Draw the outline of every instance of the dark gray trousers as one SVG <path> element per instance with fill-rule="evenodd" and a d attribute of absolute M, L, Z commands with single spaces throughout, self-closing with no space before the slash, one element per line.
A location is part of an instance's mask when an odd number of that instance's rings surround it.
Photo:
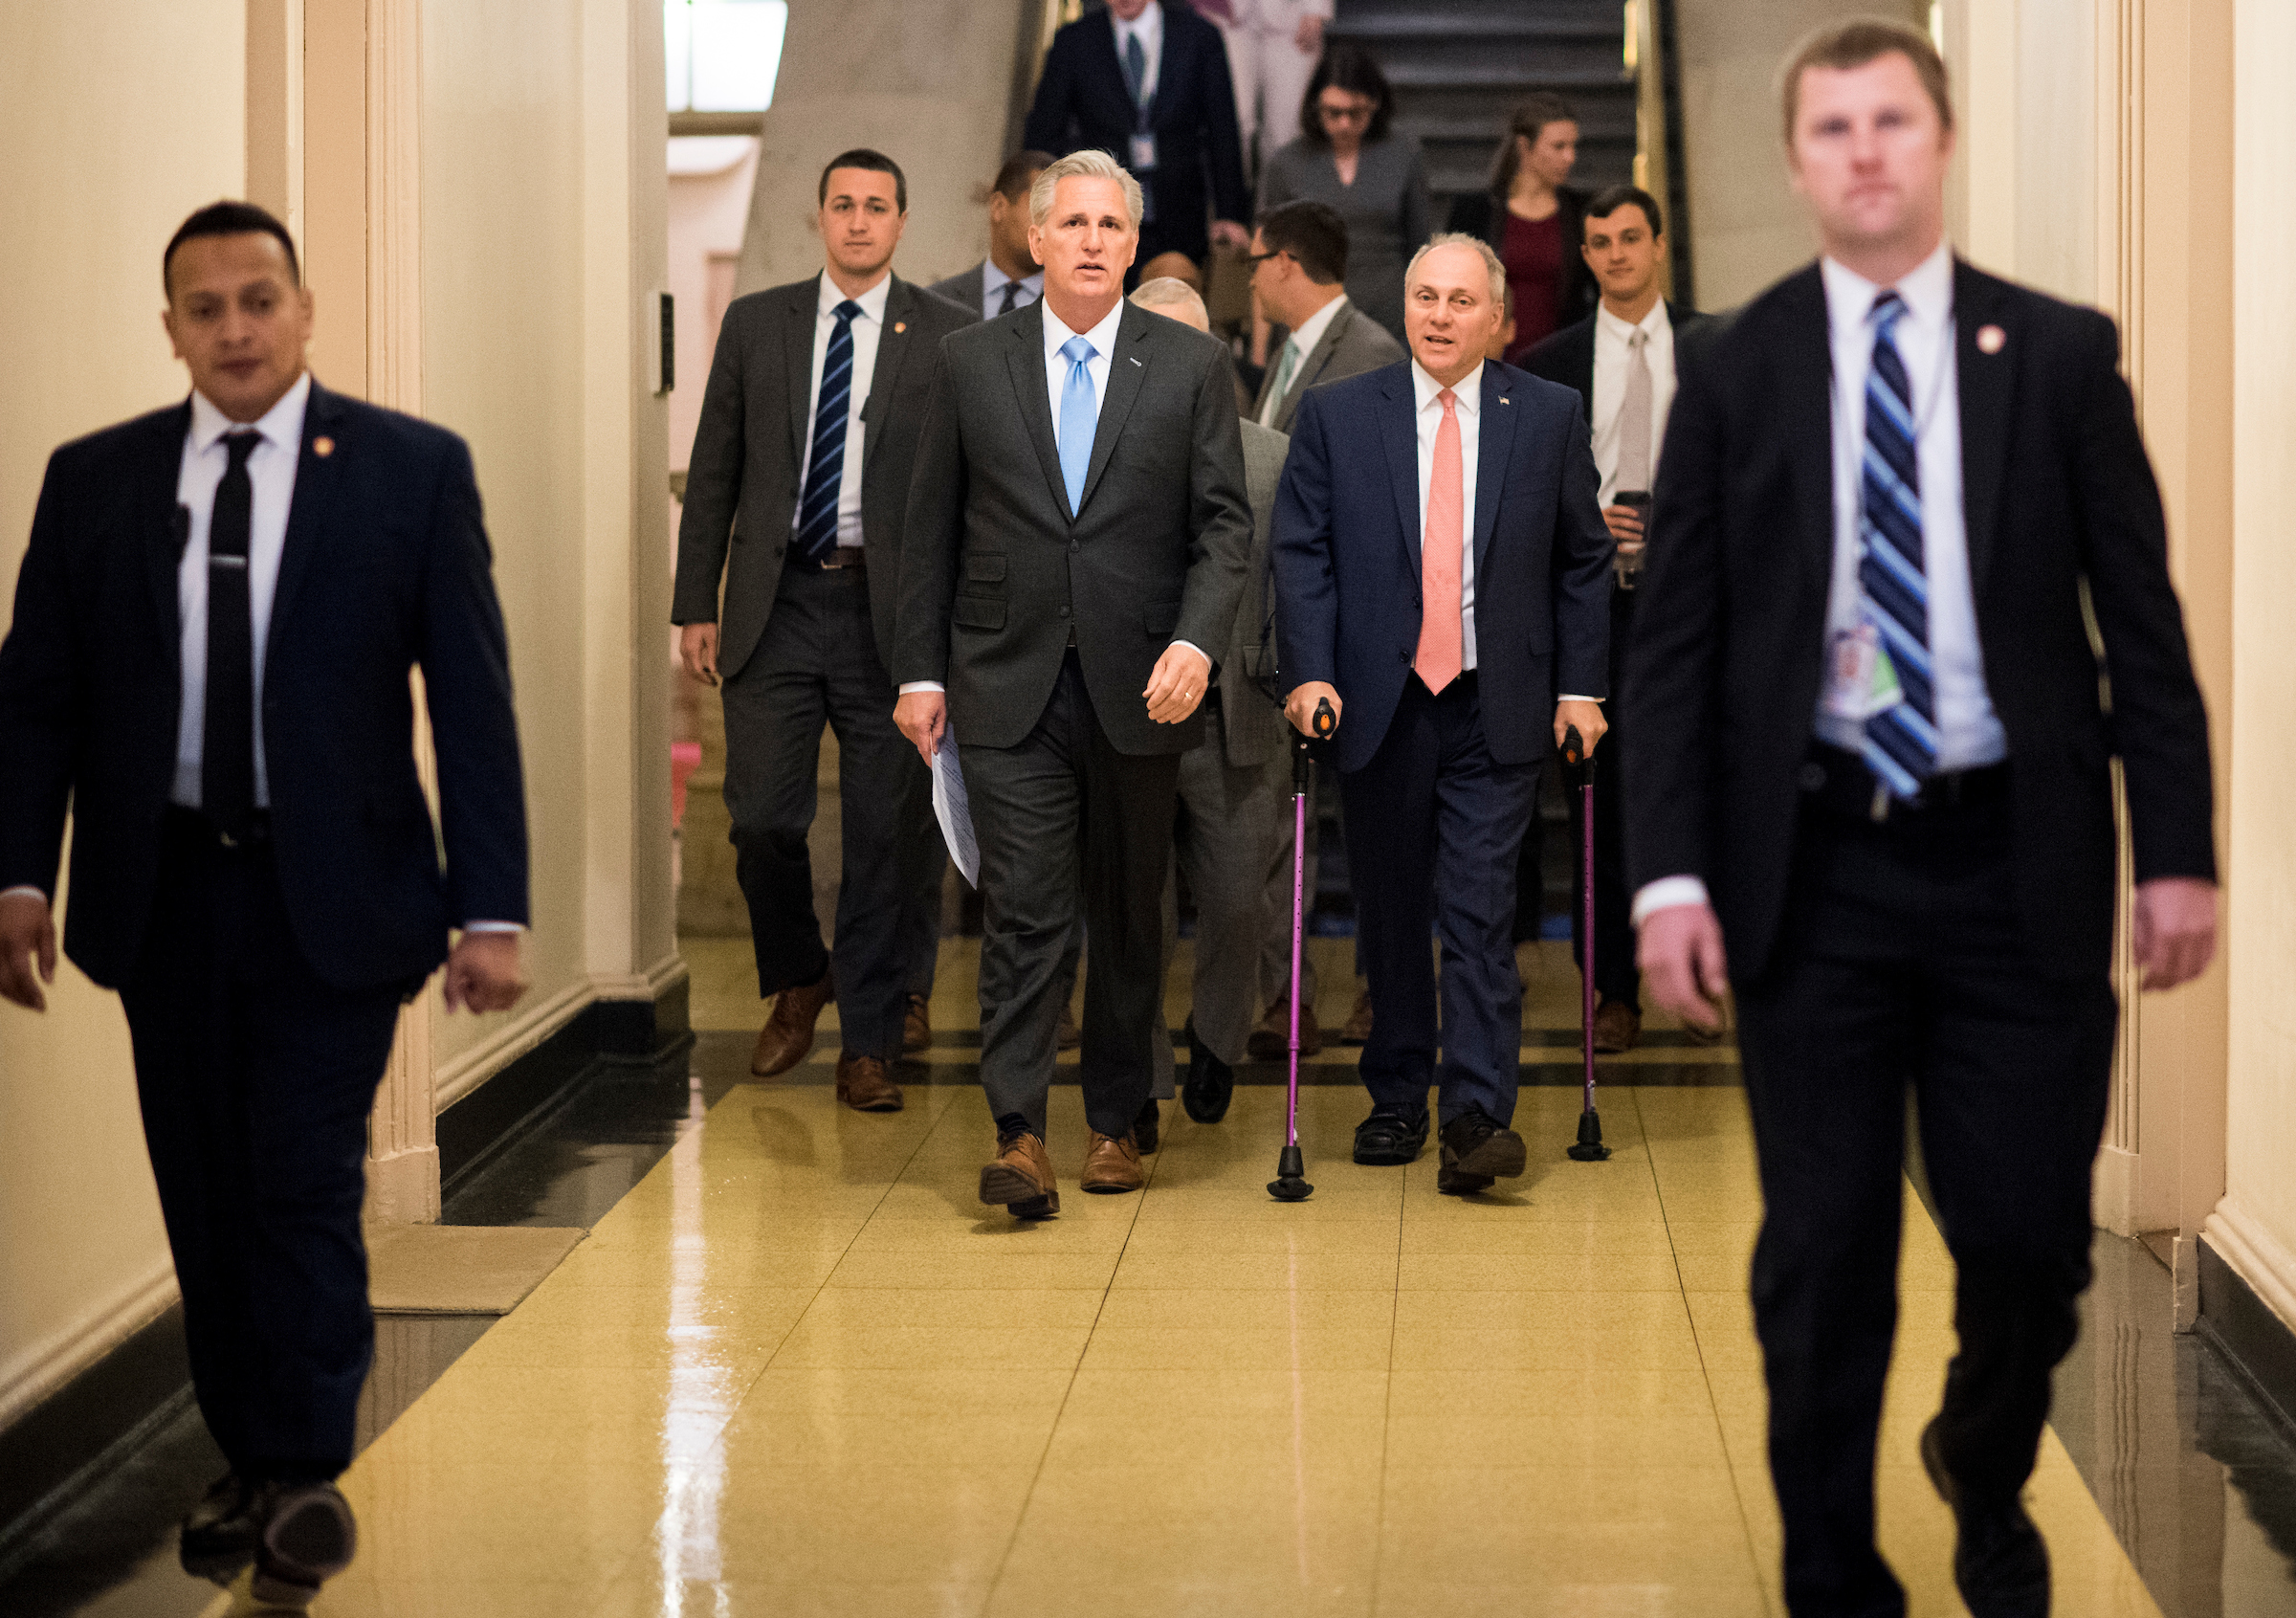
<path fill-rule="evenodd" d="M 1108 1136 L 1127 1134 L 1151 1093 L 1151 1048 L 1161 1015 L 1161 902 L 1172 840 L 1180 754 L 1130 757 L 1116 751 L 1100 726 L 1071 651 L 1038 722 L 1019 744 L 1006 749 L 959 744 L 980 854 L 984 920 L 980 975 L 982 1082 L 992 1116 L 1022 1115 L 1042 1135 L 1056 1050 L 1057 1025 L 1072 969 L 1065 966 L 1080 907 L 1093 944 L 1082 1025 L 1081 1076 L 1089 1126 Z"/>
<path fill-rule="evenodd" d="M 750 913 L 762 997 L 813 982 L 833 964 L 844 1051 L 892 1060 L 899 1055 L 906 994 L 912 980 L 925 860 L 918 829 L 931 830 L 929 773 L 892 720 L 895 692 L 875 649 L 865 571 L 785 571 L 771 617 L 757 649 L 723 687 L 727 745 L 725 791 L 740 880 Z M 833 950 L 825 945 L 815 908 L 807 836 L 818 807 L 819 748 L 825 724 L 838 737 L 842 871 Z"/>

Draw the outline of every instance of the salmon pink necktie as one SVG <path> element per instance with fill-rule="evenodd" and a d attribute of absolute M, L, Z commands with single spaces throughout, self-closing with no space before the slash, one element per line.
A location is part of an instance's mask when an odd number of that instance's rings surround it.
<path fill-rule="evenodd" d="M 1423 624 L 1414 663 L 1415 672 L 1429 692 L 1442 692 L 1463 670 L 1462 580 L 1464 534 L 1463 454 L 1454 392 L 1446 388 L 1437 396 L 1444 410 L 1434 445 L 1423 543 Z"/>

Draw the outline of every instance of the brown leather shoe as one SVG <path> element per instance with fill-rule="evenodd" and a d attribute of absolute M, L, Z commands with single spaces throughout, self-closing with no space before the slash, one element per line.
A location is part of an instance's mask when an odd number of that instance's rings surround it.
<path fill-rule="evenodd" d="M 1287 992 L 1270 1002 L 1260 1023 L 1247 1037 L 1247 1054 L 1249 1059 L 1259 1061 L 1288 1061 L 1290 1047 L 1290 1000 Z M 1322 1050 L 1323 1036 L 1312 1005 L 1302 1004 L 1300 1019 L 1300 1053 L 1303 1057 L 1314 1055 Z"/>
<path fill-rule="evenodd" d="M 848 1052 L 840 1055 L 836 1070 L 836 1092 L 839 1100 L 854 1110 L 864 1112 L 892 1112 L 901 1110 L 904 1104 L 903 1094 L 899 1086 L 891 1079 L 887 1063 L 881 1058 L 854 1055 Z"/>
<path fill-rule="evenodd" d="M 1093 1132 L 1080 1179 L 1080 1188 L 1093 1193 L 1121 1193 L 1138 1190 L 1144 1186 L 1145 1178 L 1139 1151 L 1130 1134 L 1113 1138 Z"/>
<path fill-rule="evenodd" d="M 1059 1199 L 1055 1178 L 1042 1139 L 1025 1130 L 1019 1134 L 998 1138 L 999 1156 L 982 1169 L 979 1193 L 982 1203 L 1004 1207 L 1013 1217 L 1026 1219 L 1046 1217 L 1059 1212 Z"/>
<path fill-rule="evenodd" d="M 827 969 L 815 984 L 782 990 L 754 1048 L 750 1071 L 760 1076 L 775 1076 L 796 1066 L 809 1054 L 815 1036 L 815 1025 L 822 1009 L 834 999 L 833 974 Z"/>
<path fill-rule="evenodd" d="M 1355 1006 L 1343 1026 L 1339 1037 L 1342 1045 L 1358 1047 L 1367 1044 L 1373 1031 L 1373 1011 L 1371 995 L 1367 986 L 1359 992 Z"/>
<path fill-rule="evenodd" d="M 928 998 L 912 992 L 907 998 L 902 1047 L 903 1055 L 918 1054 L 929 1050 L 933 1041 Z"/>
<path fill-rule="evenodd" d="M 1642 1020 L 1640 1011 L 1620 1001 L 1604 1000 L 1598 1008 L 1593 1022 L 1593 1042 L 1595 1051 L 1603 1053 L 1621 1053 L 1633 1050 L 1638 1041 Z"/>
<path fill-rule="evenodd" d="M 1081 1046 L 1081 1032 L 1071 1008 L 1065 1002 L 1061 1009 L 1056 1037 L 1058 1051 L 1076 1051 Z"/>

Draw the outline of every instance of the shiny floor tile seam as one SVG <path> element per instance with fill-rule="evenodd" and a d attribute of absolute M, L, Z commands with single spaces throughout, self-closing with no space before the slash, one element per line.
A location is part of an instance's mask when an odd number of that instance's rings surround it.
<path fill-rule="evenodd" d="M 1778 1611 L 1783 1591 L 1773 1587 L 1771 1563 L 1755 1532 L 1755 1511 L 1748 1502 L 1749 1486 L 1768 1496 L 1769 1481 L 1766 1466 L 1759 1477 L 1748 1480 L 1727 1440 L 1721 1399 L 1695 1314 L 1690 1316 L 1693 1347 L 1698 1357 L 1699 1376 L 1707 1395 L 1706 1403 L 1729 1473 L 1742 1538 L 1765 1606 Z M 1668 1255 L 1673 1263 L 1685 1312 L 1690 1312 L 1689 1289 L 1667 1205 L 1665 1185 L 1658 1171 L 1655 1155 L 1645 1150 L 1643 1156 L 1657 1200 L 1660 1222 L 1665 1230 Z M 1639 1137 L 1647 1143 L 1653 1120 L 1645 1112 L 1642 1089 L 1630 1086 L 1626 1093 L 1634 1109 Z"/>

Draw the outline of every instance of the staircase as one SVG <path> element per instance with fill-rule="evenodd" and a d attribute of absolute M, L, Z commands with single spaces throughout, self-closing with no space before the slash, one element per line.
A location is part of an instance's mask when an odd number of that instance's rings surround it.
<path fill-rule="evenodd" d="M 1493 152 L 1513 106 L 1534 90 L 1558 93 L 1578 109 L 1582 136 L 1572 186 L 1589 191 L 1631 180 L 1636 147 L 1636 85 L 1623 67 L 1623 6 L 1621 0 L 1337 0 L 1332 33 L 1363 44 L 1378 59 L 1397 93 L 1397 126 L 1420 139 L 1440 222 L 1453 196 L 1485 189 Z"/>

